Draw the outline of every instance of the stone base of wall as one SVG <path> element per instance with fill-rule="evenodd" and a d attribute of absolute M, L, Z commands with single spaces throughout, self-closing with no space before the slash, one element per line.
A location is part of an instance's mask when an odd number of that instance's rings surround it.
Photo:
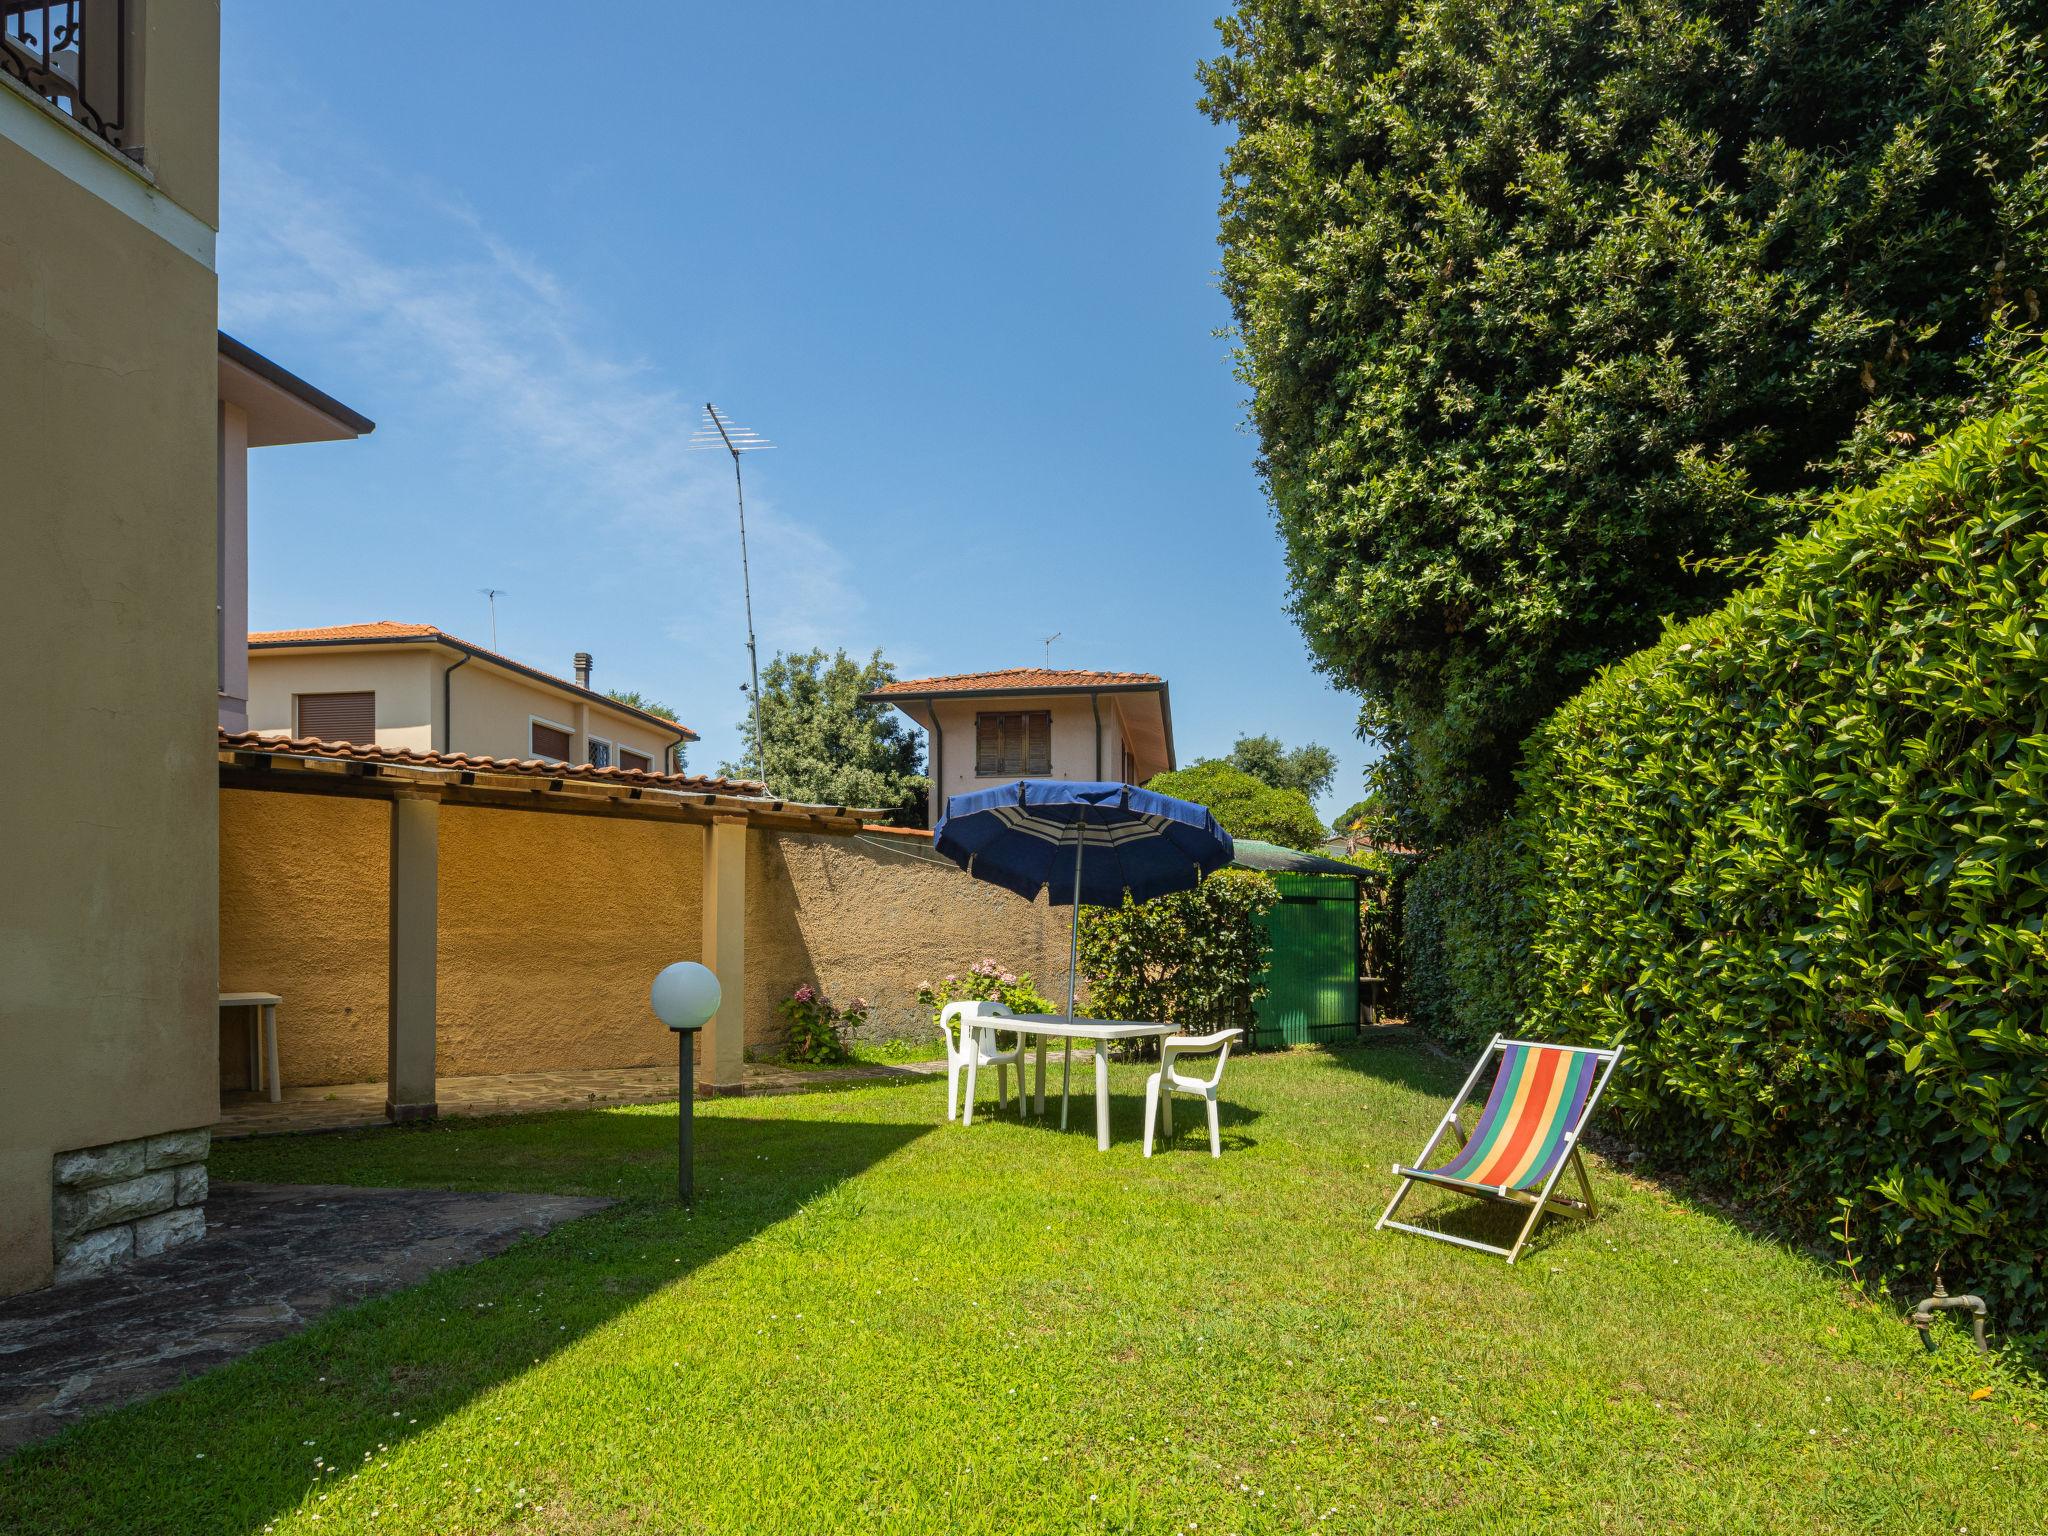
<path fill-rule="evenodd" d="M 153 1256 L 203 1235 L 210 1130 L 200 1128 L 58 1153 L 53 1161 L 52 1222 L 55 1268 L 52 1284 L 64 1284 Z"/>

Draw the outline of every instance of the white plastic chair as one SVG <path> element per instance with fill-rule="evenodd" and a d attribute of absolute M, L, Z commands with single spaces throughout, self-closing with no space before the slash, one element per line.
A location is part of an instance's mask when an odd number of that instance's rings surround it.
<path fill-rule="evenodd" d="M 1241 1028 L 1230 1028 L 1200 1037 L 1170 1036 L 1162 1041 L 1160 1070 L 1150 1076 L 1146 1085 L 1144 1157 L 1152 1157 L 1155 1125 L 1164 1098 L 1164 1135 L 1169 1139 L 1173 1134 L 1172 1092 L 1176 1089 L 1205 1098 L 1212 1157 L 1221 1157 L 1217 1092 L 1232 1043 L 1244 1033 Z M 1207 1054 L 1212 1051 L 1218 1052 L 1214 1072 L 1206 1080 L 1175 1071 L 1176 1060 L 1182 1056 Z"/>
<path fill-rule="evenodd" d="M 979 1018 L 1009 1016 L 1010 1010 L 998 1002 L 966 1001 L 947 1004 L 942 1011 L 939 1026 L 947 1050 L 948 1094 L 948 1121 L 959 1118 L 961 1079 L 972 1061 L 978 1071 L 994 1065 L 998 1071 L 999 1111 L 1008 1105 L 1008 1067 L 1013 1064 L 1017 1067 L 1019 1111 L 1021 1116 L 1024 1106 L 1025 1070 L 1022 1059 L 1024 1048 L 1021 1036 L 1018 1045 L 1007 1051 L 990 1050 L 982 1044 L 983 1036 L 972 1022 Z"/>

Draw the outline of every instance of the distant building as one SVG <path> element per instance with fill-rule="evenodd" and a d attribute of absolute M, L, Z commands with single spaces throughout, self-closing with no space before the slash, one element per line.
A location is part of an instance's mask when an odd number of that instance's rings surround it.
<path fill-rule="evenodd" d="M 380 621 L 356 625 L 251 633 L 247 637 L 248 729 L 268 735 L 659 772 L 680 770 L 679 750 L 698 736 L 672 719 L 613 699 L 589 686 L 592 658 L 578 652 L 573 683 L 427 625 Z"/>
<path fill-rule="evenodd" d="M 927 731 L 931 821 L 936 824 L 948 797 L 1021 777 L 1139 783 L 1176 766 L 1167 683 L 1154 674 L 1035 668 L 1020 668 L 896 681 L 864 697 L 895 706 Z"/>

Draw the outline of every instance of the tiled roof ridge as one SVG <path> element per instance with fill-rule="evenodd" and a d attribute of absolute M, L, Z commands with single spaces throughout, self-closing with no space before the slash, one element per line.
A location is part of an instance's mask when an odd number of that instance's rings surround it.
<path fill-rule="evenodd" d="M 1130 684 L 1159 684 L 1164 680 L 1157 674 L 1034 667 L 1013 667 L 985 671 L 896 680 L 874 689 L 875 694 L 899 693 L 1002 680 L 1017 679 L 1020 686 L 1106 686 Z"/>
<path fill-rule="evenodd" d="M 301 756 L 564 779 L 753 797 L 765 797 L 766 787 L 758 781 L 729 779 L 721 776 L 663 773 L 613 767 L 562 764 L 531 759 L 514 759 L 378 745 L 326 741 L 319 738 L 268 735 L 254 731 L 232 732 L 219 729 L 219 745 L 222 750 L 264 751 Z"/>

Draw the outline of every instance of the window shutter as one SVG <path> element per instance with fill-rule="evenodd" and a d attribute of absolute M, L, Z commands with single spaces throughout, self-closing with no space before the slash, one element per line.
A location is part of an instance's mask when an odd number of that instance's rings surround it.
<path fill-rule="evenodd" d="M 531 750 L 534 756 L 566 763 L 570 757 L 572 738 L 569 732 L 536 721 L 531 724 Z"/>
<path fill-rule="evenodd" d="M 376 741 L 375 722 L 375 696 L 373 691 L 341 693 L 303 694 L 298 696 L 298 735 L 330 742 L 344 742 L 360 745 L 374 745 Z"/>
<path fill-rule="evenodd" d="M 645 772 L 653 772 L 653 761 L 651 757 L 623 747 L 619 751 L 619 766 L 623 769 Z"/>
<path fill-rule="evenodd" d="M 1003 716 L 991 714 L 979 714 L 976 719 L 977 774 L 987 776 L 996 776 L 1005 772 L 1002 749 L 1003 739 Z"/>
<path fill-rule="evenodd" d="M 1024 727 L 1026 765 L 1020 771 L 1032 774 L 1047 774 L 1051 773 L 1050 750 L 1050 712 L 1035 712 L 1017 718 Z"/>

